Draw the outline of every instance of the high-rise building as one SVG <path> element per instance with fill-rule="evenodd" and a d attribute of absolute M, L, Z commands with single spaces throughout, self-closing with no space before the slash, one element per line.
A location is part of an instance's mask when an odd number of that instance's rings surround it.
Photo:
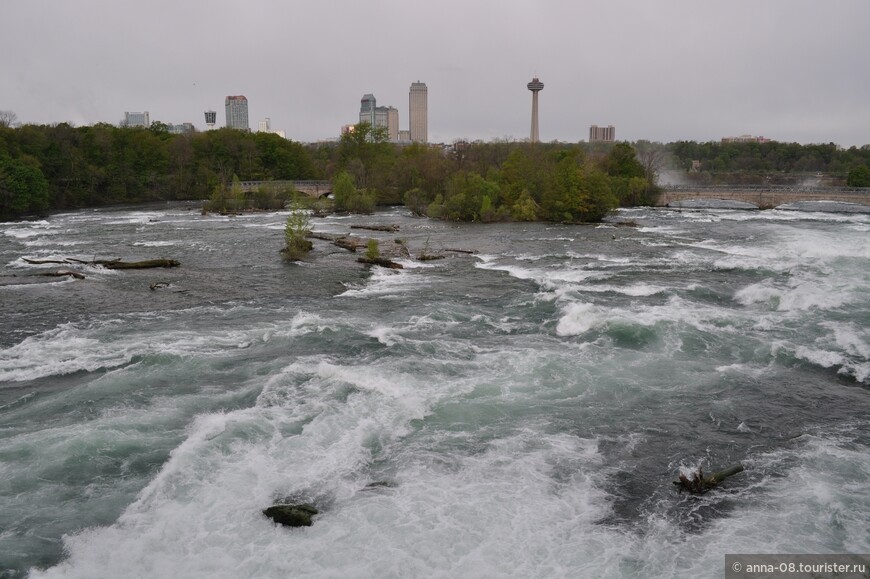
<path fill-rule="evenodd" d="M 207 130 L 211 130 L 214 129 L 216 122 L 216 112 L 212 110 L 208 110 L 204 112 L 206 125 L 207 125 Z"/>
<path fill-rule="evenodd" d="M 227 96 L 225 100 L 226 122 L 226 127 L 239 130 L 250 131 L 248 112 L 248 102 L 245 96 L 240 95 L 236 96 Z"/>
<path fill-rule="evenodd" d="M 376 107 L 375 112 L 375 127 L 385 127 L 387 130 L 389 140 L 394 142 L 398 140 L 399 124 L 399 119 L 398 110 L 391 106 L 389 107 Z"/>
<path fill-rule="evenodd" d="M 150 127 L 150 118 L 148 110 L 143 112 L 125 112 L 124 125 L 128 127 Z"/>
<path fill-rule="evenodd" d="M 424 143 L 428 142 L 428 107 L 427 100 L 428 90 L 426 84 L 418 81 L 411 84 L 409 94 L 409 124 L 411 141 Z"/>
<path fill-rule="evenodd" d="M 373 94 L 369 93 L 364 95 L 361 100 L 361 104 L 359 118 L 360 123 L 364 122 L 369 123 L 373 128 L 376 124 L 376 99 Z"/>
<path fill-rule="evenodd" d="M 534 77 L 527 85 L 528 90 L 532 91 L 532 109 L 530 138 L 530 142 L 535 143 L 539 142 L 539 128 L 538 105 L 538 94 L 544 88 L 544 84 L 540 82 L 538 77 Z"/>
<path fill-rule="evenodd" d="M 270 118 L 267 117 L 266 119 L 259 121 L 258 126 L 258 132 L 271 132 L 271 123 Z"/>
<path fill-rule="evenodd" d="M 611 142 L 615 141 L 615 129 L 611 124 L 606 127 L 600 127 L 596 125 L 591 125 L 589 132 L 589 142 L 594 142 L 598 141 Z"/>

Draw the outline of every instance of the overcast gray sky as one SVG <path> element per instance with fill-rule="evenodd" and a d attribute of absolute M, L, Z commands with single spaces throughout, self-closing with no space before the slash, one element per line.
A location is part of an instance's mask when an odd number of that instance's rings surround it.
<path fill-rule="evenodd" d="M 203 130 L 205 109 L 217 110 L 219 126 L 224 124 L 224 96 L 242 94 L 248 98 L 252 129 L 266 116 L 292 140 L 312 141 L 337 137 L 341 125 L 357 122 L 361 95 L 372 92 L 380 104 L 399 108 L 401 129 L 408 128 L 408 88 L 417 79 L 428 84 L 430 142 L 450 142 L 456 139 L 529 138 L 531 94 L 524 86 L 536 75 L 546 86 L 540 96 L 541 140 L 586 141 L 590 124 L 614 125 L 619 140 L 717 140 L 724 136 L 750 134 L 803 143 L 835 142 L 843 146 L 870 144 L 870 0 L 437 0 L 2 0 L 0 14 L 0 110 L 13 110 L 21 123 L 119 123 L 126 111 L 149 111 L 151 119 L 171 123 L 191 122 Z"/>

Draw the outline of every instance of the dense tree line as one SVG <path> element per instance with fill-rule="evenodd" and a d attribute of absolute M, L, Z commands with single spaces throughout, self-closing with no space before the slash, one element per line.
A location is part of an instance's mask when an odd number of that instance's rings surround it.
<path fill-rule="evenodd" d="M 121 128 L 106 124 L 76 127 L 63 123 L 56 125 L 26 125 L 16 128 L 0 126 L 0 220 L 50 210 L 160 200 L 207 199 L 219 187 L 227 187 L 234 175 L 247 180 L 311 179 L 317 177 L 311 156 L 303 146 L 273 134 L 244 132 L 227 129 L 184 135 L 169 134 L 161 123 L 154 123 L 151 128 Z"/>
<path fill-rule="evenodd" d="M 488 221 L 509 220 L 596 221 L 615 207 L 650 204 L 656 194 L 656 177 L 663 167 L 691 173 L 694 161 L 700 161 L 701 177 L 732 180 L 733 184 L 778 175 L 821 172 L 857 186 L 870 182 L 870 146 L 841 149 L 832 144 L 681 142 L 669 143 L 530 143 L 507 141 L 457 143 L 450 147 L 415 144 L 398 146 L 389 142 L 385 130 L 362 123 L 336 141 L 304 146 L 273 134 L 244 132 L 227 129 L 184 135 L 168 134 L 166 126 L 156 122 L 149 128 L 121 128 L 106 124 L 82 127 L 65 124 L 18 126 L 0 122 L 0 220 L 59 209 L 159 200 L 210 200 L 212 207 L 281 206 L 289 199 L 287 192 L 263 191 L 240 194 L 237 180 L 282 180 L 331 179 L 337 189 L 336 204 L 339 210 L 370 212 L 375 204 L 405 204 L 415 213 L 443 219 Z"/>
<path fill-rule="evenodd" d="M 762 143 L 712 142 L 701 143 L 688 141 L 679 141 L 667 145 L 667 150 L 673 155 L 674 167 L 688 171 L 692 169 L 693 161 L 700 161 L 700 169 L 711 174 L 728 174 L 821 173 L 845 181 L 849 173 L 859 167 L 870 167 L 870 145 L 843 149 L 833 143 L 804 145 L 771 141 Z"/>

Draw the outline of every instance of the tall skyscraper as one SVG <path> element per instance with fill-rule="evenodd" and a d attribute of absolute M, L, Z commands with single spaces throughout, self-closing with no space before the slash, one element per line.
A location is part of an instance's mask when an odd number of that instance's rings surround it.
<path fill-rule="evenodd" d="M 409 95 L 409 109 L 410 137 L 412 142 L 419 142 L 424 143 L 428 142 L 428 109 L 427 98 L 428 90 L 426 84 L 418 81 L 411 84 Z"/>
<path fill-rule="evenodd" d="M 143 112 L 125 112 L 125 116 L 124 125 L 128 127 L 150 127 L 150 119 L 148 110 Z"/>
<path fill-rule="evenodd" d="M 248 113 L 248 102 L 245 96 L 240 95 L 236 96 L 227 96 L 225 100 L 226 122 L 226 127 L 246 131 L 250 131 Z"/>
<path fill-rule="evenodd" d="M 216 122 L 216 112 L 212 110 L 208 110 L 204 112 L 206 124 L 207 126 L 207 130 L 211 130 L 214 129 Z"/>
<path fill-rule="evenodd" d="M 606 127 L 600 127 L 596 125 L 591 125 L 589 132 L 589 142 L 603 141 L 607 142 L 611 142 L 615 141 L 615 129 L 611 124 Z"/>
<path fill-rule="evenodd" d="M 539 142 L 539 128 L 538 105 L 538 93 L 544 88 L 544 84 L 539 81 L 538 77 L 534 77 L 531 82 L 527 84 L 528 90 L 532 91 L 532 112 L 531 121 L 530 142 L 534 143 Z"/>
<path fill-rule="evenodd" d="M 372 127 L 376 126 L 376 99 L 373 94 L 367 93 L 362 97 L 359 118 L 360 123 L 364 122 L 369 123 Z"/>

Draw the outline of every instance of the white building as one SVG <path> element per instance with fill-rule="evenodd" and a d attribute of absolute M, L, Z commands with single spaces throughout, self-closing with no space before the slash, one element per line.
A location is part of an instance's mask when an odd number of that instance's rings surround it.
<path fill-rule="evenodd" d="M 124 126 L 131 127 L 150 127 L 150 118 L 148 110 L 143 112 L 125 112 Z"/>

